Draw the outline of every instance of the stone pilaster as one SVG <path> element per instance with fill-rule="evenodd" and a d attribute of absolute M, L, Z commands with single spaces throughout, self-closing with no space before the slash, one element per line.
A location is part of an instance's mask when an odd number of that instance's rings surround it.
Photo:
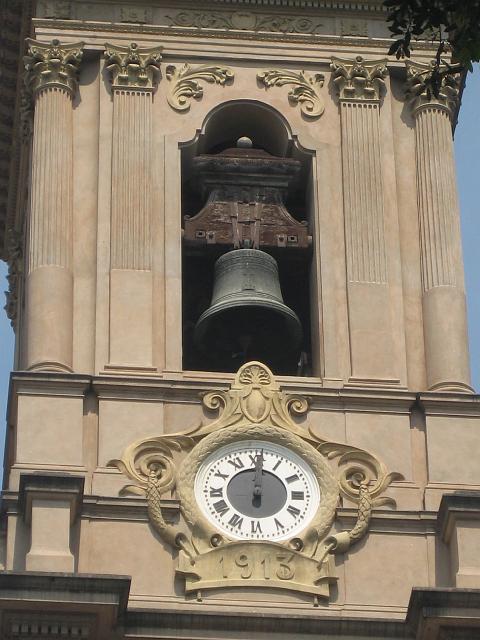
<path fill-rule="evenodd" d="M 111 268 L 110 365 L 124 367 L 152 367 L 152 308 L 151 239 L 152 215 L 152 107 L 153 95 L 160 78 L 161 47 L 140 48 L 133 42 L 130 46 L 105 45 L 106 68 L 111 76 L 113 99 L 112 163 L 111 234 Z"/>
<path fill-rule="evenodd" d="M 425 352 L 428 388 L 434 390 L 471 391 L 469 367 L 463 268 L 451 122 L 458 103 L 459 86 L 457 78 L 442 68 L 439 97 L 433 95 L 429 81 L 434 71 L 432 66 L 407 62 L 407 98 L 411 103 L 415 124 L 417 182 L 417 194 L 420 228 L 421 258 L 423 297 L 422 301 L 425 343 Z"/>
<path fill-rule="evenodd" d="M 26 84 L 35 102 L 33 140 L 29 232 L 27 258 L 27 348 L 26 364 L 29 369 L 70 371 L 72 366 L 73 307 L 72 241 L 73 205 L 72 183 L 73 179 L 73 123 L 72 100 L 76 94 L 78 67 L 82 57 L 83 43 L 61 45 L 58 40 L 44 43 L 28 39 L 28 54 L 25 58 Z"/>
<path fill-rule="evenodd" d="M 341 119 L 343 182 L 348 299 L 352 382 L 375 380 L 387 382 L 396 378 L 392 343 L 385 234 L 384 205 L 380 132 L 380 101 L 387 69 L 385 60 L 366 61 L 359 56 L 351 60 L 332 58 L 333 81 L 339 96 Z"/>

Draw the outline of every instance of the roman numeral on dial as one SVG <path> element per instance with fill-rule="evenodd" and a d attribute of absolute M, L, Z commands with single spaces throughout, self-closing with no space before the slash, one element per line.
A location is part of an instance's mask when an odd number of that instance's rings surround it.
<path fill-rule="evenodd" d="M 263 533 L 262 530 L 260 522 L 252 520 L 251 523 L 251 532 L 252 534 L 259 533 Z"/>
<path fill-rule="evenodd" d="M 294 500 L 304 500 L 304 497 L 305 495 L 303 491 L 292 491 L 291 494 L 291 499 Z"/>
<path fill-rule="evenodd" d="M 222 497 L 223 495 L 223 488 L 212 488 L 211 486 L 210 491 L 210 497 Z"/>
<path fill-rule="evenodd" d="M 244 464 L 242 460 L 238 457 L 235 458 L 231 460 L 229 458 L 228 463 L 231 464 L 236 470 L 239 469 L 240 469 L 244 467 Z"/>
<path fill-rule="evenodd" d="M 295 507 L 291 505 L 290 504 L 287 508 L 287 512 L 291 514 L 292 516 L 297 517 L 299 514 L 300 516 L 300 510 Z"/>
<path fill-rule="evenodd" d="M 241 517 L 237 514 L 234 513 L 231 518 L 230 517 L 229 524 L 233 527 L 235 527 L 240 529 L 243 523 L 243 517 Z"/>
<path fill-rule="evenodd" d="M 225 513 L 229 511 L 229 507 L 225 501 L 226 500 L 220 500 L 213 504 L 213 506 L 217 513 L 218 513 L 222 516 L 226 514 Z"/>

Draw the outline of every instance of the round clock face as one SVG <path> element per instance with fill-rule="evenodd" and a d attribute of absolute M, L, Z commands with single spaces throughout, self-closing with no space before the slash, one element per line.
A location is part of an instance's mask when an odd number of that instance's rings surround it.
<path fill-rule="evenodd" d="M 320 494 L 317 479 L 308 464 L 295 453 L 284 447 L 267 441 L 249 440 L 236 442 L 218 449 L 203 462 L 195 478 L 195 494 L 197 502 L 205 516 L 216 529 L 234 539 L 257 539 L 279 541 L 293 537 L 305 528 L 315 515 L 319 506 Z"/>

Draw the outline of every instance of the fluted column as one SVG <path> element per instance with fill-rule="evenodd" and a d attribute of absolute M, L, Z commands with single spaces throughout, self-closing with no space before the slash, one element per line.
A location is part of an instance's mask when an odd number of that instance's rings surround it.
<path fill-rule="evenodd" d="M 333 81 L 339 96 L 341 120 L 344 206 L 348 305 L 351 363 L 351 382 L 365 382 L 369 381 L 390 382 L 398 381 L 394 359 L 392 331 L 391 327 L 384 212 L 384 203 L 379 112 L 381 96 L 387 71 L 385 60 L 366 61 L 360 56 L 352 60 L 332 59 Z"/>
<path fill-rule="evenodd" d="M 407 97 L 410 101 L 415 121 L 417 190 L 420 231 L 421 261 L 423 294 L 422 298 L 427 382 L 430 390 L 471 391 L 470 380 L 462 252 L 451 122 L 458 103 L 459 87 L 457 78 L 449 73 L 443 74 L 438 98 L 433 95 L 429 82 L 434 68 L 430 65 L 407 62 Z"/>
<path fill-rule="evenodd" d="M 134 43 L 128 46 L 105 45 L 106 67 L 111 76 L 113 99 L 112 158 L 110 300 L 110 367 L 133 368 L 152 367 L 152 283 L 151 262 L 152 196 L 152 105 L 153 95 L 160 77 L 161 47 L 140 48 Z"/>
<path fill-rule="evenodd" d="M 77 90 L 77 74 L 82 55 L 83 43 L 61 45 L 57 39 L 46 44 L 28 39 L 28 54 L 25 58 L 26 82 L 35 102 L 32 156 L 31 194 L 27 262 L 27 367 L 31 369 L 70 371 L 72 366 L 73 310 L 72 238 L 73 210 L 73 121 L 72 102 Z"/>

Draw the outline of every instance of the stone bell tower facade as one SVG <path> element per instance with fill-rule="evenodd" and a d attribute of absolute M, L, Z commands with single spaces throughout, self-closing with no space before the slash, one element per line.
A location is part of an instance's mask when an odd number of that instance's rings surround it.
<path fill-rule="evenodd" d="M 0 3 L 6 35 L 3 44 L 2 170 L 0 251 L 10 268 L 6 310 L 16 331 L 15 369 L 11 377 L 1 519 L 0 625 L 2 638 L 301 638 L 472 638 L 480 634 L 480 482 L 480 406 L 470 385 L 463 268 L 452 139 L 462 79 L 446 73 L 437 99 L 427 90 L 432 49 L 419 42 L 412 62 L 387 60 L 388 33 L 381 1 L 221 0 L 204 1 L 41 0 Z"/>

